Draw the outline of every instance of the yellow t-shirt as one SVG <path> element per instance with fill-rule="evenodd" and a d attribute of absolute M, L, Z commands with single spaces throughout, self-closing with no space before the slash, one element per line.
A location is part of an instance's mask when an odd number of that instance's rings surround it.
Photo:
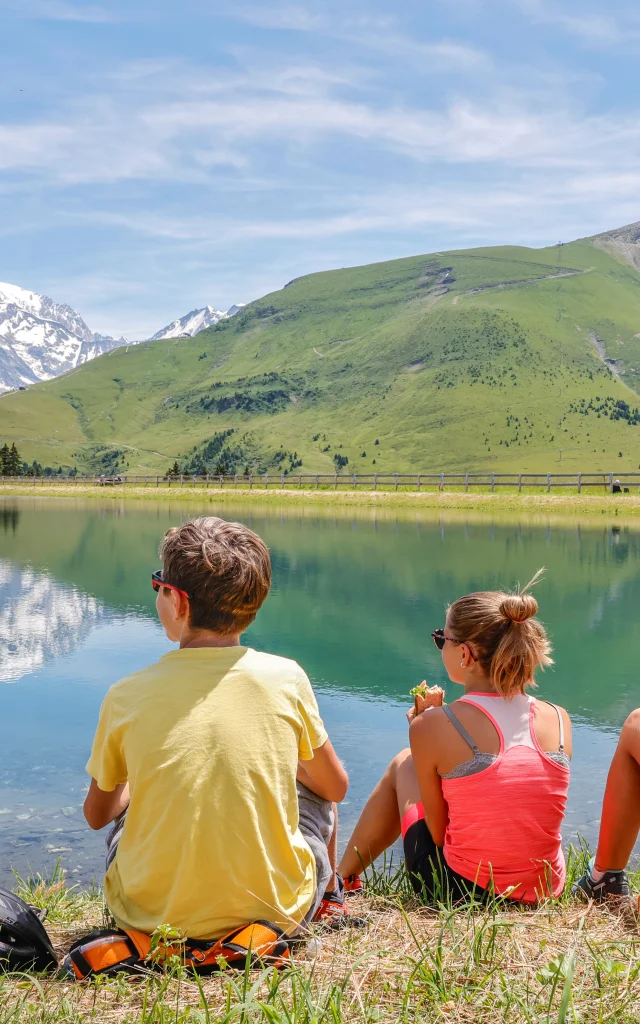
<path fill-rule="evenodd" d="M 233 928 L 263 918 L 291 931 L 311 906 L 316 884 L 314 857 L 299 830 L 296 772 L 298 758 L 309 760 L 327 738 L 309 679 L 295 662 L 242 647 L 181 649 L 165 654 L 159 662 L 113 685 L 105 697 L 87 771 L 105 792 L 129 780 L 131 800 L 117 855 L 105 874 L 106 900 L 119 926 L 148 932 L 167 923 L 194 939 L 218 938 Z"/>

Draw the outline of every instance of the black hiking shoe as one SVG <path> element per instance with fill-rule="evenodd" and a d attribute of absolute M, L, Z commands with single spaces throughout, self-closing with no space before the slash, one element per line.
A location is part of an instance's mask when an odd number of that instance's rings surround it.
<path fill-rule="evenodd" d="M 586 873 L 572 886 L 572 894 L 593 900 L 598 903 L 608 899 L 616 899 L 623 900 L 631 898 L 632 892 L 625 870 L 606 871 L 600 880 L 596 881 L 592 875 L 595 857 L 591 857 Z"/>

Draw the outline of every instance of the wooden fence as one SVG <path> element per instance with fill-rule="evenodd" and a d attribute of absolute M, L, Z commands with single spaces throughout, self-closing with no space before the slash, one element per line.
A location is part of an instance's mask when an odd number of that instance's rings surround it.
<path fill-rule="evenodd" d="M 570 488 L 579 493 L 585 491 L 615 493 L 640 489 L 640 473 L 621 473 L 534 474 L 530 473 L 483 473 L 353 474 L 343 473 L 321 474 L 182 475 L 174 476 L 129 475 L 125 476 L 70 476 L 56 475 L 40 477 L 26 476 L 0 477 L 0 482 L 37 488 L 41 486 L 111 486 L 246 489 L 276 489 L 390 491 L 418 492 L 425 491 L 471 491 L 475 489 L 492 492 L 500 488 L 509 488 L 517 492 L 542 490 L 549 492 L 558 488 Z"/>

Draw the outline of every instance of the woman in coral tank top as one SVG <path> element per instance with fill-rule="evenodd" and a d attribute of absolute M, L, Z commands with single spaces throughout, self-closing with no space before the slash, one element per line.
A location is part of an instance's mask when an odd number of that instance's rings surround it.
<path fill-rule="evenodd" d="M 464 695 L 449 705 L 429 708 L 421 713 L 408 712 L 410 747 L 396 756 L 368 800 L 339 866 L 348 890 L 360 888 L 359 873 L 402 835 L 406 864 L 415 890 L 433 898 L 461 899 L 495 894 L 531 904 L 562 891 L 566 877 L 560 830 L 565 810 L 570 775 L 571 725 L 566 711 L 529 695 L 536 669 L 551 664 L 550 646 L 544 627 L 536 618 L 538 603 L 528 591 L 540 574 L 520 593 L 480 592 L 461 597 L 449 608 L 444 628 L 432 633 L 450 680 L 464 687 Z"/>

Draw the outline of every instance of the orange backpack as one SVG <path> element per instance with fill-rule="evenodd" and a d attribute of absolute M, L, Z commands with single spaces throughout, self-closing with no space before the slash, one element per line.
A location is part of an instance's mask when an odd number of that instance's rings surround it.
<path fill-rule="evenodd" d="M 170 957 L 177 957 L 183 965 L 199 973 L 210 974 L 226 966 L 246 967 L 247 959 L 251 967 L 271 966 L 284 967 L 290 960 L 290 941 L 281 929 L 267 921 L 257 921 L 236 929 L 219 940 L 187 940 L 173 944 L 161 942 L 153 950 L 151 936 L 135 930 L 103 930 L 76 941 L 65 958 L 64 967 L 68 975 L 76 980 L 82 980 L 97 975 L 111 975 L 121 972 L 134 974 L 162 967 Z"/>

